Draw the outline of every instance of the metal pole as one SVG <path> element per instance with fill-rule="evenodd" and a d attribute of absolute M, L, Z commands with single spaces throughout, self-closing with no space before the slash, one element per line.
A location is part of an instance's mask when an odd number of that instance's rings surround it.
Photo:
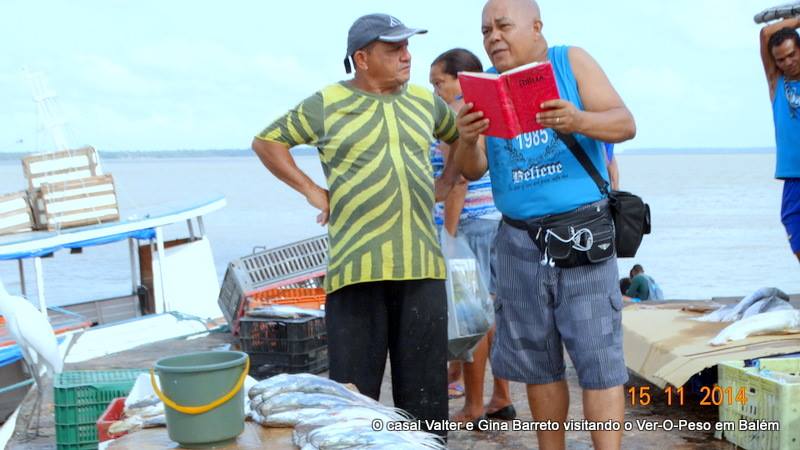
<path fill-rule="evenodd" d="M 161 286 L 162 302 L 161 312 L 156 304 L 156 313 L 169 311 L 169 304 L 167 299 L 165 286 L 166 282 L 165 273 L 166 273 L 165 266 L 166 259 L 163 231 L 162 227 L 156 227 L 157 256 L 159 264 L 159 271 Z"/>
<path fill-rule="evenodd" d="M 128 239 L 129 245 L 129 252 L 131 268 L 132 294 L 136 294 L 138 286 L 138 278 L 137 267 L 136 260 L 137 262 L 136 253 L 136 246 L 135 241 L 132 237 Z"/>
<path fill-rule="evenodd" d="M 37 256 L 34 259 L 34 265 L 36 277 L 38 299 L 39 301 L 39 307 L 42 313 L 48 318 L 47 310 L 47 306 L 45 298 L 43 276 L 43 272 L 42 267 L 41 258 Z"/>
<path fill-rule="evenodd" d="M 27 297 L 25 277 L 24 270 L 24 265 L 23 260 L 21 257 L 19 260 L 18 258 L 19 277 L 21 289 L 21 293 L 23 297 Z"/>
<path fill-rule="evenodd" d="M 190 236 L 190 240 L 193 241 L 196 239 L 195 237 L 193 225 L 191 219 L 187 219 L 187 223 Z"/>
<path fill-rule="evenodd" d="M 204 226 L 203 217 L 202 216 L 198 216 L 197 219 L 199 228 L 200 236 L 200 237 L 204 237 L 205 235 L 205 230 Z"/>

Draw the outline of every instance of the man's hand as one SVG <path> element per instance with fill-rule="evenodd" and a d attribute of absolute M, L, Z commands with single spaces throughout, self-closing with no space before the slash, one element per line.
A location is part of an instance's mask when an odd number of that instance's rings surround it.
<path fill-rule="evenodd" d="M 459 133 L 459 138 L 462 143 L 467 146 L 475 146 L 480 135 L 488 129 L 489 123 L 489 119 L 483 119 L 484 115 L 482 111 L 478 111 L 470 112 L 474 105 L 471 103 L 466 103 L 459 111 L 456 119 L 456 123 Z"/>
<path fill-rule="evenodd" d="M 317 223 L 324 226 L 328 223 L 329 215 L 329 191 L 315 184 L 306 194 L 306 198 L 309 204 L 315 208 L 321 211 L 317 217 Z"/>
<path fill-rule="evenodd" d="M 538 113 L 536 118 L 538 123 L 547 128 L 551 128 L 562 133 L 567 134 L 579 131 L 582 119 L 581 112 L 570 101 L 562 99 L 545 101 L 541 106 L 545 111 Z"/>

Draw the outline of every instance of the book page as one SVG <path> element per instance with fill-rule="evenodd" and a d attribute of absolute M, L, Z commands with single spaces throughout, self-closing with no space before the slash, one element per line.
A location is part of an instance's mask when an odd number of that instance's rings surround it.
<path fill-rule="evenodd" d="M 549 62 L 529 65 L 523 70 L 507 72 L 502 77 L 506 83 L 510 99 L 514 106 L 520 126 L 522 132 L 530 132 L 544 128 L 536 120 L 536 114 L 542 111 L 540 104 L 546 101 L 560 98 L 552 66 Z"/>
<path fill-rule="evenodd" d="M 504 82 L 499 78 L 495 77 L 491 78 L 473 76 L 469 73 L 459 73 L 459 79 L 465 103 L 474 103 L 473 110 L 483 112 L 485 117 L 490 120 L 489 128 L 484 134 L 490 136 L 509 138 L 515 137 L 513 130 L 517 129 L 516 119 L 511 102 L 505 90 Z"/>

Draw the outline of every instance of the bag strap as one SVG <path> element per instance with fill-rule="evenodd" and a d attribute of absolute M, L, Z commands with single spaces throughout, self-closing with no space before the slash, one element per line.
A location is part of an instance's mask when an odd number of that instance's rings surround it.
<path fill-rule="evenodd" d="M 604 179 L 602 177 L 596 167 L 591 161 L 583 148 L 572 133 L 566 134 L 556 131 L 557 136 L 562 140 L 587 173 L 588 173 L 597 186 L 600 191 L 604 196 L 608 197 L 610 192 L 609 183 Z"/>

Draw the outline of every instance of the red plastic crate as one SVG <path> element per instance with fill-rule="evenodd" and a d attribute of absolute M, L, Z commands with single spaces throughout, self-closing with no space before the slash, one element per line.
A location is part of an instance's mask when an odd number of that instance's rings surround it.
<path fill-rule="evenodd" d="M 109 433 L 109 428 L 113 423 L 122 419 L 125 405 L 125 397 L 117 397 L 108 406 L 104 412 L 97 421 L 96 424 L 99 442 L 102 442 L 118 438 L 128 433 L 125 432 L 114 434 Z"/>
<path fill-rule="evenodd" d="M 324 308 L 326 298 L 326 294 L 324 288 L 284 288 L 280 289 L 272 289 L 254 292 L 247 294 L 247 309 L 250 310 L 263 306 L 272 305 L 288 305 L 301 308 L 315 309 L 319 310 Z"/>

